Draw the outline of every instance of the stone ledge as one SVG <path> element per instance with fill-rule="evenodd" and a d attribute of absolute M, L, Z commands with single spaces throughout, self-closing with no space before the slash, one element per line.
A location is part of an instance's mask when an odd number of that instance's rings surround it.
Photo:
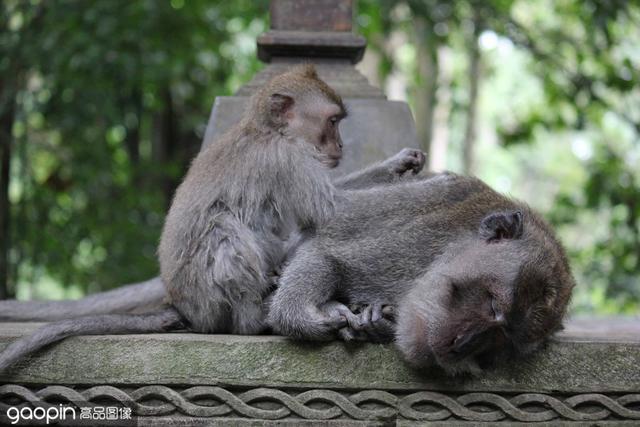
<path fill-rule="evenodd" d="M 283 388 L 316 387 L 335 389 L 373 389 L 402 390 L 524 392 L 640 392 L 640 323 L 631 321 L 584 321 L 569 323 L 568 329 L 552 339 L 546 349 L 528 360 L 503 367 L 478 378 L 448 378 L 437 370 L 419 372 L 407 366 L 392 345 L 369 344 L 347 345 L 341 342 L 321 343 L 300 343 L 276 336 L 250 336 L 206 335 L 183 333 L 112 336 L 87 336 L 70 338 L 18 364 L 0 377 L 0 382 L 39 384 L 106 384 L 129 385 L 163 384 L 172 385 L 210 385 Z M 17 337 L 33 330 L 38 324 L 18 323 L 0 323 L 0 345 L 1 349 Z"/>
<path fill-rule="evenodd" d="M 368 344 L 348 346 L 342 343 L 296 343 L 282 337 L 260 336 L 201 335 L 184 333 L 114 336 L 87 336 L 68 339 L 22 362 L 0 377 L 0 424 L 7 421 L 5 414 L 9 406 L 46 406 L 56 402 L 66 402 L 79 408 L 93 405 L 124 406 L 131 409 L 137 425 L 321 425 L 329 426 L 384 425 L 438 425 L 443 422 L 465 425 L 540 423 L 544 425 L 632 425 L 640 419 L 640 323 L 633 320 L 583 320 L 570 322 L 567 329 L 552 340 L 546 349 L 525 362 L 516 362 L 477 378 L 448 378 L 436 370 L 418 372 L 407 366 L 392 346 Z M 38 324 L 0 323 L 0 349 L 16 338 L 33 330 Z"/>

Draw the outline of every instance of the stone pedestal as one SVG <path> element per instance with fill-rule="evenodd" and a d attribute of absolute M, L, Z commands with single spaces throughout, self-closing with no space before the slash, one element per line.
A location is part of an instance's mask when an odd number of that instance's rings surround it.
<path fill-rule="evenodd" d="M 345 103 L 349 112 L 349 116 L 341 125 L 341 132 L 344 143 L 344 154 L 340 165 L 333 173 L 339 176 L 345 173 L 356 170 L 374 162 L 391 156 L 404 147 L 418 147 L 412 116 L 406 103 L 389 101 L 382 98 L 371 99 L 353 98 L 347 98 Z M 247 97 L 232 96 L 216 98 L 203 144 L 209 144 L 219 135 L 235 123 L 244 109 L 248 101 Z"/>
<path fill-rule="evenodd" d="M 328 343 L 299 343 L 277 336 L 240 336 L 175 333 L 141 335 L 72 337 L 22 362 L 0 377 L 0 425 L 9 424 L 6 415 L 8 406 L 39 406 L 56 403 L 90 406 L 131 408 L 135 423 L 142 426 L 311 425 L 331 426 L 450 425 L 516 425 L 536 421 L 544 425 L 637 425 L 640 421 L 640 323 L 636 320 L 606 319 L 581 319 L 569 323 L 566 330 L 551 340 L 547 348 L 527 360 L 507 365 L 478 377 L 449 378 L 436 369 L 418 371 L 408 367 L 392 345 Z M 34 324 L 0 324 L 0 350 L 17 337 L 33 331 Z"/>
<path fill-rule="evenodd" d="M 315 64 L 319 75 L 342 96 L 349 111 L 349 117 L 341 123 L 340 127 L 345 145 L 343 160 L 333 174 L 339 175 L 350 172 L 396 153 L 404 147 L 419 147 L 412 115 L 406 103 L 388 101 L 381 90 L 371 85 L 353 66 L 362 58 L 366 43 L 363 38 L 352 34 L 353 0 L 272 0 L 271 5 L 271 29 L 258 38 L 258 57 L 268 64 L 232 97 L 218 97 L 213 106 L 203 144 L 208 145 L 239 119 L 250 95 L 272 77 L 283 72 L 295 64 L 309 62 Z"/>

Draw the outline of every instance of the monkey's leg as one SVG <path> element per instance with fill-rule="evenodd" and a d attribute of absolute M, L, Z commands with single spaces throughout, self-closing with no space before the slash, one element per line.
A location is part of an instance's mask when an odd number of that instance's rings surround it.
<path fill-rule="evenodd" d="M 199 242 L 185 263 L 185 267 L 176 270 L 174 276 L 166 280 L 172 304 L 188 321 L 192 330 L 203 333 L 259 334 L 266 328 L 263 300 L 272 287 L 272 281 L 269 276 L 275 266 L 270 266 L 265 247 L 266 243 L 259 241 L 254 231 L 230 214 L 220 214 L 211 225 L 206 227 L 205 231 L 194 240 Z"/>
<path fill-rule="evenodd" d="M 374 164 L 360 171 L 355 172 L 339 179 L 335 183 L 336 187 L 346 190 L 354 190 L 370 188 L 376 185 L 391 183 L 400 179 L 406 172 L 411 171 L 413 175 L 419 173 L 425 165 L 425 155 L 422 151 L 415 149 L 405 148 L 392 157 L 383 161 Z"/>
<path fill-rule="evenodd" d="M 67 319 L 97 314 L 105 314 L 126 313 L 154 306 L 160 306 L 166 295 L 165 289 L 159 277 L 144 282 L 122 286 L 116 289 L 91 295 L 78 300 L 56 301 L 26 301 L 6 300 L 0 301 L 0 321 L 49 321 Z"/>
<path fill-rule="evenodd" d="M 170 307 L 156 312 L 137 315 L 106 315 L 88 316 L 76 319 L 70 319 L 52 323 L 42 326 L 31 335 L 20 338 L 13 342 L 0 353 L 0 371 L 5 369 L 23 357 L 45 346 L 71 336 L 84 335 L 123 334 L 161 332 L 184 328 L 183 321 L 179 313 L 174 308 Z"/>
<path fill-rule="evenodd" d="M 328 340 L 335 339 L 338 335 L 338 330 L 348 324 L 355 328 L 361 328 L 358 318 L 344 305 L 336 301 L 331 301 L 340 277 L 334 265 L 318 251 L 314 249 L 310 241 L 301 246 L 289 265 L 284 269 L 279 286 L 273 296 L 269 309 L 268 322 L 276 333 L 301 339 L 316 340 Z"/>

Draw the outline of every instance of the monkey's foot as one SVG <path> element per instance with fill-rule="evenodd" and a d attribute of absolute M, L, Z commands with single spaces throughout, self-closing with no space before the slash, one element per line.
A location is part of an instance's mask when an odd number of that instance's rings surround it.
<path fill-rule="evenodd" d="M 414 175 L 420 172 L 423 168 L 426 160 L 426 156 L 421 150 L 409 148 L 404 148 L 399 153 L 387 160 L 388 164 L 396 174 L 401 175 L 410 170 L 411 170 Z"/>

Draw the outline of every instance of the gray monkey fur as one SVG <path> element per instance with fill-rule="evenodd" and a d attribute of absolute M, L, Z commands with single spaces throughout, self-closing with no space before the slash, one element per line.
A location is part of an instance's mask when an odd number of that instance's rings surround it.
<path fill-rule="evenodd" d="M 548 336 L 560 328 L 574 282 L 564 251 L 550 227 L 527 205 L 499 194 L 477 179 L 450 174 L 441 174 L 387 186 L 378 186 L 368 190 L 351 192 L 339 206 L 333 219 L 312 238 L 303 243 L 285 268 L 272 298 L 268 320 L 275 333 L 308 340 L 353 339 L 364 329 L 381 342 L 393 340 L 409 362 L 417 366 L 439 365 L 450 373 L 477 372 L 502 356 L 528 354 L 539 347 Z M 373 307 L 377 314 L 367 311 L 364 318 L 350 318 L 346 328 L 337 320 L 351 315 L 335 309 L 332 301 Z M 396 306 L 396 325 L 390 325 L 380 314 L 380 307 L 386 304 Z"/>

